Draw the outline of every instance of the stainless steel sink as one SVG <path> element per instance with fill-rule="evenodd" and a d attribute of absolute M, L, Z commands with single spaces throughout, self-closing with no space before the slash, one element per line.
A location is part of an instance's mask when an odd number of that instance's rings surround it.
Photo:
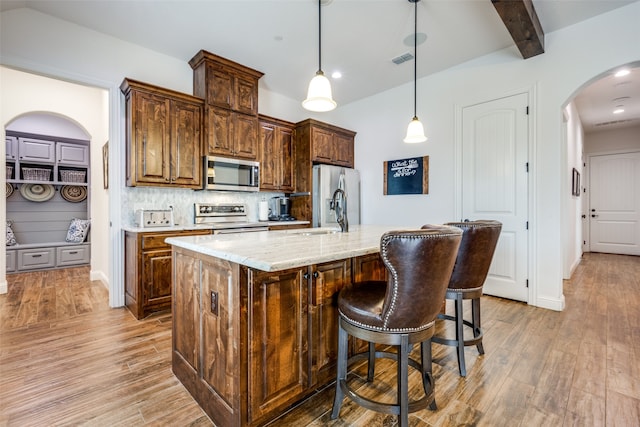
<path fill-rule="evenodd" d="M 297 235 L 309 236 L 316 235 L 320 235 L 335 234 L 341 231 L 336 229 L 318 228 L 316 229 L 312 228 L 310 229 L 302 229 L 290 230 L 286 233 Z"/>

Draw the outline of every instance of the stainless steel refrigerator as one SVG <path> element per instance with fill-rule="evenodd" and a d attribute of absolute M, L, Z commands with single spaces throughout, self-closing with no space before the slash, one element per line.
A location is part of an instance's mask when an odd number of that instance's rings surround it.
<path fill-rule="evenodd" d="M 332 199 L 336 189 L 340 188 L 346 193 L 347 216 L 349 225 L 360 224 L 360 181 L 359 172 L 355 169 L 329 165 L 313 165 L 313 204 L 312 227 L 338 227 L 335 210 L 330 209 Z"/>

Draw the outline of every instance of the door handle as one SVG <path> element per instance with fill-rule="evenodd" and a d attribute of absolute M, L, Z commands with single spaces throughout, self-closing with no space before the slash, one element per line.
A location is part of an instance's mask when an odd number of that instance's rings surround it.
<path fill-rule="evenodd" d="M 591 217 L 594 218 L 598 217 L 598 215 L 592 214 Z"/>

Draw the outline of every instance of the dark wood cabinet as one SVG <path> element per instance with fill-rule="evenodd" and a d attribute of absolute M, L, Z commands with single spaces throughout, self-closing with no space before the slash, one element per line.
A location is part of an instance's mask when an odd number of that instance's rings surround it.
<path fill-rule="evenodd" d="M 308 396 L 335 379 L 337 347 L 337 293 L 357 276 L 364 280 L 384 277 L 384 270 L 378 254 L 346 259 L 272 272 L 266 272 L 180 248 L 174 250 L 173 347 L 172 370 L 216 425 L 235 426 L 256 426 L 268 423 L 292 405 Z"/>
<path fill-rule="evenodd" d="M 311 356 L 311 366 L 310 383 L 312 387 L 321 386 L 335 379 L 337 355 L 338 316 L 337 299 L 338 292 L 350 282 L 351 266 L 351 259 L 346 259 L 333 262 L 310 266 L 309 276 L 309 337 Z"/>
<path fill-rule="evenodd" d="M 295 154 L 295 191 L 301 193 L 312 193 L 313 182 L 312 177 L 313 165 L 319 163 L 350 167 L 354 167 L 354 139 L 356 133 L 345 129 L 311 119 L 296 123 L 295 134 L 295 144 L 294 148 Z M 298 219 L 311 221 L 313 209 L 311 196 L 292 197 L 291 214 Z"/>
<path fill-rule="evenodd" d="M 127 172 L 126 181 L 128 186 L 166 186 L 192 188 L 202 188 L 202 136 L 203 100 L 192 96 L 128 79 L 124 79 L 121 88 L 126 100 L 126 116 Z"/>
<path fill-rule="evenodd" d="M 203 97 L 207 105 L 204 125 L 206 142 L 204 154 L 243 158 L 255 160 L 258 156 L 259 135 L 258 110 L 258 81 L 262 73 L 205 51 L 201 50 L 188 62 L 194 71 L 194 96 Z"/>
<path fill-rule="evenodd" d="M 248 290 L 246 297 L 242 296 L 247 305 L 248 374 L 250 379 L 248 383 L 249 423 L 254 424 L 300 399 L 309 387 L 308 370 L 307 299 L 308 290 L 306 277 L 307 268 L 273 272 L 250 270 L 248 288 L 240 287 Z"/>
<path fill-rule="evenodd" d="M 171 258 L 171 246 L 163 241 L 169 237 L 192 235 L 211 234 L 210 230 L 194 230 L 192 231 L 170 232 L 125 232 L 125 304 L 137 319 L 141 319 L 153 313 L 166 310 L 171 307 L 171 275 L 172 271 Z"/>
<path fill-rule="evenodd" d="M 309 147 L 309 151 L 310 161 L 314 163 L 321 163 L 354 168 L 354 144 L 355 132 L 354 132 L 312 119 L 308 119 L 296 125 L 296 146 L 304 145 Z"/>
<path fill-rule="evenodd" d="M 239 113 L 230 110 L 208 106 L 206 107 L 205 134 L 206 145 L 205 155 L 215 155 L 229 157 L 235 157 L 254 160 L 258 158 L 259 140 L 258 132 L 259 128 L 258 117 Z"/>
<path fill-rule="evenodd" d="M 259 116 L 260 128 L 260 144 L 259 159 L 261 167 L 260 172 L 260 189 L 286 192 L 290 192 L 294 191 L 294 171 L 293 167 L 294 157 L 294 132 L 295 124 L 264 116 Z"/>

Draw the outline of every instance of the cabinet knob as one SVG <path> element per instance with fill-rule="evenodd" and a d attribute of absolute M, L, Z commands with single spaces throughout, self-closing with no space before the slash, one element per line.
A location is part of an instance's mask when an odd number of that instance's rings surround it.
<path fill-rule="evenodd" d="M 304 279 L 308 280 L 310 277 L 311 276 L 307 273 L 304 273 L 303 276 Z"/>

